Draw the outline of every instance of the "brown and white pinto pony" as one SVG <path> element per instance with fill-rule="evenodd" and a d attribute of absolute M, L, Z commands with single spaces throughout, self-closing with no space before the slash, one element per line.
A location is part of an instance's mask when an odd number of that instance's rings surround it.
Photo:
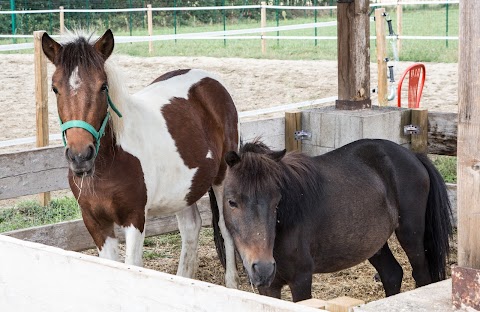
<path fill-rule="evenodd" d="M 201 70 L 178 70 L 162 75 L 142 90 L 132 95 L 128 94 L 113 65 L 108 59 L 114 49 L 114 36 L 108 29 L 103 36 L 95 41 L 88 37 L 77 35 L 67 43 L 59 44 L 47 34 L 43 34 L 42 43 L 43 51 L 56 68 L 52 78 L 52 90 L 56 94 L 59 117 L 62 125 L 71 125 L 62 129 L 66 145 L 65 154 L 69 164 L 69 181 L 71 189 L 80 205 L 84 222 L 95 242 L 100 257 L 118 260 L 118 241 L 115 237 L 114 226 L 118 226 L 125 230 L 126 248 L 125 263 L 141 266 L 146 216 L 151 215 L 176 215 L 182 240 L 181 255 L 177 275 L 193 278 L 197 267 L 197 249 L 201 220 L 196 203 L 208 190 L 219 210 L 219 226 L 224 239 L 227 260 L 225 281 L 228 287 L 236 287 L 238 278 L 234 260 L 234 247 L 233 242 L 224 224 L 222 207 L 223 185 L 226 169 L 224 153 L 238 148 L 238 117 L 232 98 L 222 84 L 210 74 Z M 96 140 L 94 136 L 97 131 L 100 139 Z M 117 116 L 116 110 L 124 117 Z M 103 123 L 105 130 L 102 137 Z"/>

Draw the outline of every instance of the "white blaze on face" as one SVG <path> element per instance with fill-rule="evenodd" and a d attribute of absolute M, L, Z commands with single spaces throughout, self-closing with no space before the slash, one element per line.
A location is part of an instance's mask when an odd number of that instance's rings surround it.
<path fill-rule="evenodd" d="M 76 92 L 81 85 L 82 81 L 78 73 L 78 65 L 73 71 L 70 76 L 69 79 L 69 83 L 70 89 L 73 94 L 76 94 Z"/>
<path fill-rule="evenodd" d="M 208 152 L 206 156 L 206 158 L 208 158 L 213 159 L 211 150 L 208 150 Z"/>

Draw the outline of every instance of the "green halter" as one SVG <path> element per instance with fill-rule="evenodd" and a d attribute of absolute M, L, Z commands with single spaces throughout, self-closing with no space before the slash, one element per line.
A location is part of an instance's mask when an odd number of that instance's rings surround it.
<path fill-rule="evenodd" d="M 63 123 L 59 116 L 61 130 L 62 132 L 62 138 L 65 147 L 66 145 L 66 136 L 65 134 L 67 129 L 74 128 L 81 128 L 91 133 L 94 138 L 95 142 L 95 148 L 96 152 L 95 155 L 97 155 L 99 150 L 100 144 L 100 139 L 104 136 L 107 123 L 110 117 L 110 113 L 108 110 L 99 130 L 98 132 L 93 126 L 86 122 L 82 120 L 71 120 Z M 108 92 L 108 88 L 106 89 L 107 95 L 107 102 L 109 107 L 116 113 L 118 117 L 122 118 L 122 115 L 113 103 L 110 97 Z"/>

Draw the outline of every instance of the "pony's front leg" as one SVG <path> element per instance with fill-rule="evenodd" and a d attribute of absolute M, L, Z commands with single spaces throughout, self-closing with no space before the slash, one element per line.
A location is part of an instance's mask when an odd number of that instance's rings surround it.
<path fill-rule="evenodd" d="M 233 239 L 226 227 L 224 218 L 223 209 L 223 184 L 219 185 L 213 185 L 212 188 L 214 192 L 219 210 L 219 227 L 224 240 L 225 248 L 226 264 L 225 283 L 226 287 L 231 288 L 238 288 L 239 278 L 236 265 L 235 256 L 235 247 Z"/>
<path fill-rule="evenodd" d="M 198 240 L 202 222 L 196 203 L 176 214 L 179 229 L 182 241 L 182 243 L 180 259 L 177 271 L 177 275 L 190 278 L 194 278 L 198 266 L 197 259 L 197 254 Z"/>
<path fill-rule="evenodd" d="M 133 224 L 129 226 L 124 228 L 125 236 L 125 245 L 126 249 L 125 258 L 125 263 L 128 264 L 138 266 L 143 266 L 143 246 L 145 235 L 145 222 L 143 222 L 143 233 L 135 226 Z"/>
<path fill-rule="evenodd" d="M 93 216 L 90 210 L 86 208 L 82 208 L 82 216 L 86 227 L 93 239 L 97 247 L 99 257 L 111 260 L 117 261 L 119 260 L 118 253 L 118 240 L 115 236 L 114 229 L 114 223 L 106 221 L 101 221 Z"/>

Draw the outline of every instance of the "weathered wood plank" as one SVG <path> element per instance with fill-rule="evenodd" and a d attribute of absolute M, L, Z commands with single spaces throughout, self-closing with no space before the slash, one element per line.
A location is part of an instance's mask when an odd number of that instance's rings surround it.
<path fill-rule="evenodd" d="M 480 0 L 465 0 L 460 2 L 460 13 L 459 44 L 459 61 L 458 66 L 459 70 L 458 91 L 459 100 L 458 151 L 458 167 L 457 171 L 458 181 L 458 265 L 466 267 L 480 269 L 480 237 L 479 233 L 480 223 L 480 156 L 480 70 L 480 57 L 480 46 L 477 41 L 480 36 L 480 20 L 477 15 L 480 10 Z M 468 306 L 467 301 L 462 302 Z M 480 282 L 476 281 L 479 286 Z"/>
<path fill-rule="evenodd" d="M 194 311 L 198 312 L 217 311 L 240 312 L 248 311 L 269 312 L 315 312 L 319 310 L 289 302 L 208 283 L 108 260 L 23 241 L 0 235 L 0 261 L 2 290 L 0 296 L 2 311 L 46 311 L 53 312 L 76 311 L 101 311 L 106 312 L 129 311 L 166 311 L 173 312 Z"/>
<path fill-rule="evenodd" d="M 90 235 L 84 225 L 83 220 L 74 220 L 50 225 L 36 227 L 8 232 L 1 234 L 24 240 L 43 244 L 60 248 L 67 250 L 80 251 L 96 247 Z M 148 217 L 146 228 L 146 237 L 154 236 L 163 234 L 173 232 L 178 230 L 176 216 L 160 217 Z M 198 206 L 202 219 L 202 226 L 211 226 L 211 214 L 210 205 L 208 197 L 204 197 L 198 202 Z M 124 242 L 124 232 L 115 228 L 115 233 L 121 242 Z"/>
<path fill-rule="evenodd" d="M 36 194 L 70 188 L 69 187 L 67 176 L 67 168 L 57 168 L 55 169 L 48 169 L 37 172 L 33 172 L 15 176 L 3 178 L 0 179 L 0 200 L 19 197 L 22 196 Z"/>
<path fill-rule="evenodd" d="M 336 109 L 359 109 L 371 107 L 370 92 L 370 38 L 369 1 L 365 0 L 357 0 L 349 3 L 337 3 L 337 30 L 338 38 L 337 42 L 338 58 L 338 99 L 336 102 Z"/>
<path fill-rule="evenodd" d="M 39 147 L 49 146 L 49 134 L 48 111 L 48 93 L 47 70 L 47 63 L 45 54 L 43 53 L 42 44 L 42 37 L 45 31 L 34 31 L 34 57 L 35 79 L 36 116 L 36 146 Z M 40 205 L 45 206 L 49 204 L 51 197 L 49 192 L 39 194 Z"/>
<path fill-rule="evenodd" d="M 63 147 L 54 147 L 52 148 L 40 148 L 28 151 L 16 153 L 0 154 L 0 200 L 5 199 L 51 191 L 69 188 L 67 178 L 68 166 L 63 153 Z"/>
<path fill-rule="evenodd" d="M 441 155 L 456 156 L 457 152 L 457 142 L 458 120 L 458 113 L 429 112 L 428 117 L 428 153 Z"/>
<path fill-rule="evenodd" d="M 424 109 L 411 109 L 411 123 L 420 127 L 420 132 L 417 134 L 413 134 L 411 137 L 411 150 L 418 153 L 427 153 L 428 142 L 428 110 Z"/>
<path fill-rule="evenodd" d="M 11 153 L 0 154 L 0 179 L 8 177 L 17 176 L 33 172 L 44 172 L 50 169 L 68 168 L 67 162 L 64 156 L 64 147 L 59 146 L 55 147 L 38 148 L 26 151 Z"/>
<path fill-rule="evenodd" d="M 285 148 L 289 151 L 297 151 L 302 152 L 302 140 L 295 140 L 295 132 L 302 129 L 301 119 L 302 113 L 298 111 L 296 112 L 285 112 Z"/>
<path fill-rule="evenodd" d="M 376 43 L 378 78 L 378 106 L 386 106 L 388 103 L 388 96 L 387 73 L 386 48 L 386 42 L 385 19 L 385 8 L 376 8 L 375 11 L 375 23 Z"/>

